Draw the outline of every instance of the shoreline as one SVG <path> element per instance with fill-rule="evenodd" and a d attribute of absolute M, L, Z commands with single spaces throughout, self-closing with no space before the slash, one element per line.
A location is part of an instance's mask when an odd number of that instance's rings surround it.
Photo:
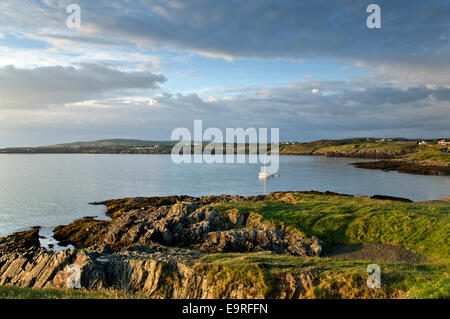
<path fill-rule="evenodd" d="M 334 158 L 343 158 L 360 159 L 375 160 L 371 162 L 360 162 L 350 163 L 348 164 L 358 168 L 367 169 L 373 169 L 387 171 L 396 171 L 400 173 L 420 175 L 425 175 L 450 176 L 450 164 L 442 164 L 435 162 L 413 161 L 415 160 L 397 158 L 394 156 L 379 154 L 374 157 L 364 153 L 358 155 L 353 153 L 352 154 L 338 153 L 328 153 L 306 152 L 301 153 L 291 152 L 284 153 L 280 153 L 279 156 L 312 156 Z M 79 152 L 4 152 L 0 154 L 26 154 L 30 155 L 47 154 L 61 155 L 59 154 L 73 155 L 153 155 L 172 155 L 169 153 L 145 153 L 143 154 L 127 153 L 95 152 L 97 153 Z"/>
<path fill-rule="evenodd" d="M 386 171 L 396 171 L 400 173 L 412 174 L 421 175 L 429 175 L 446 176 L 450 175 L 450 164 L 441 164 L 417 161 L 397 159 L 392 160 L 385 160 L 370 162 L 358 162 L 349 164 L 358 168 L 369 169 L 374 169 Z"/>
<path fill-rule="evenodd" d="M 11 285 L 23 287 L 64 289 L 68 278 L 67 265 L 76 264 L 82 270 L 81 286 L 88 291 L 97 292 L 104 288 L 119 292 L 123 283 L 127 282 L 127 293 L 138 293 L 153 298 L 324 298 L 347 298 L 351 295 L 357 295 L 361 298 L 397 298 L 415 287 L 415 281 L 402 282 L 405 271 L 413 271 L 418 286 L 430 273 L 441 275 L 440 260 L 447 260 L 449 252 L 442 241 L 445 236 L 430 236 L 437 231 L 443 231 L 450 202 L 443 200 L 416 203 L 404 198 L 375 195 L 371 197 L 316 191 L 280 192 L 256 196 L 214 195 L 197 197 L 185 196 L 145 197 L 114 199 L 91 204 L 106 206 L 105 213 L 111 220 L 99 220 L 92 217 L 81 218 L 69 224 L 55 227 L 54 234 L 59 243 L 76 247 L 57 252 L 40 247 L 38 227 L 0 238 L 0 286 Z M 366 266 L 374 261 L 390 269 L 393 286 L 400 282 L 400 288 L 391 289 L 388 285 L 376 292 L 365 287 Z M 429 212 L 442 211 L 441 221 L 429 217 Z M 357 275 L 335 276 L 353 269 L 358 269 Z M 415 239 L 415 226 L 427 235 Z M 328 288 L 328 280 L 338 283 L 335 290 Z M 374 215 L 366 209 L 368 205 L 379 212 Z M 255 273 L 249 277 L 243 276 L 241 271 Z M 305 280 L 317 284 L 304 286 Z M 360 224 L 366 230 L 359 234 Z M 344 211 L 350 219 L 341 217 Z M 429 222 L 439 223 L 429 228 Z"/>

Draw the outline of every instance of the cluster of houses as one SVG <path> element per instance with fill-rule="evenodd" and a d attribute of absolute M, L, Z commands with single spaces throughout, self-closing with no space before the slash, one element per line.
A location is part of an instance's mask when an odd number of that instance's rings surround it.
<path fill-rule="evenodd" d="M 440 145 L 445 146 L 450 145 L 450 142 L 448 142 L 444 139 L 443 139 L 439 141 L 438 140 L 438 145 Z M 418 143 L 420 145 L 428 145 L 429 143 L 423 140 Z"/>
<path fill-rule="evenodd" d="M 159 149 L 159 145 L 154 145 L 152 146 L 134 146 L 126 150 L 121 151 L 120 154 L 131 154 L 129 153 L 136 154 L 147 154 L 151 151 L 153 151 Z"/>
<path fill-rule="evenodd" d="M 154 145 L 152 146 L 137 147 L 133 147 L 130 149 L 135 150 L 149 150 L 158 149 L 159 147 L 159 145 Z"/>
<path fill-rule="evenodd" d="M 437 141 L 437 144 L 441 146 L 445 146 L 445 147 L 440 149 L 440 151 L 447 153 L 450 153 L 450 146 L 449 148 L 450 142 L 448 142 L 444 139 Z M 429 143 L 423 140 L 418 143 L 420 145 L 429 145 Z"/>

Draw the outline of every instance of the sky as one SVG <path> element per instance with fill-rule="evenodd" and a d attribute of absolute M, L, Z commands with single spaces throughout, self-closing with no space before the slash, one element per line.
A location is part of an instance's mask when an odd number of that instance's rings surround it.
<path fill-rule="evenodd" d="M 309 141 L 322 138 L 377 137 L 437 138 L 450 136 L 450 0 L 359 0 L 355 1 L 239 0 L 124 0 L 120 1 L 50 0 L 0 0 L 0 147 L 49 145 L 59 143 L 114 138 L 134 138 L 150 140 L 169 140 L 173 130 L 179 127 L 193 128 L 194 120 L 203 120 L 203 128 L 279 128 L 281 140 Z M 377 3 L 381 9 L 381 28 L 368 28 L 366 22 L 370 14 L 366 10 L 370 3 Z M 80 5 L 81 28 L 69 28 L 67 6 Z"/>

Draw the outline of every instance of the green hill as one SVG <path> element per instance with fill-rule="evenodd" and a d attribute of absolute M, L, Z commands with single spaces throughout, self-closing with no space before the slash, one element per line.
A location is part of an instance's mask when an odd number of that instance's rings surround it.
<path fill-rule="evenodd" d="M 173 145 L 175 142 L 167 141 L 152 141 L 133 139 L 106 139 L 104 140 L 91 141 L 83 142 L 77 142 L 61 144 L 46 146 L 38 147 L 41 148 L 74 148 L 97 147 L 107 147 L 128 146 L 133 146 L 137 147 L 141 146 L 143 147 L 147 146 L 162 145 Z"/>

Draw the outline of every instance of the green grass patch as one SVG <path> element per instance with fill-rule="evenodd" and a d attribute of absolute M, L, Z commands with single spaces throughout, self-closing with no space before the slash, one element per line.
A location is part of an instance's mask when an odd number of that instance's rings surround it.
<path fill-rule="evenodd" d="M 433 256 L 450 258 L 450 202 L 440 201 L 435 201 L 412 203 L 376 200 L 365 197 L 330 196 L 289 193 L 279 200 L 254 202 L 234 202 L 213 204 L 217 210 L 224 213 L 231 209 L 237 209 L 242 213 L 256 213 L 261 215 L 263 219 L 280 226 L 290 226 L 310 236 L 316 236 L 330 244 L 384 243 L 396 245 Z"/>
<path fill-rule="evenodd" d="M 305 286 L 298 297 L 305 298 L 450 298 L 450 284 L 447 265 L 442 263 L 415 265 L 410 265 L 403 263 L 377 263 L 381 269 L 381 289 L 368 289 L 366 282 L 368 275 L 367 266 L 373 262 L 361 261 L 345 261 L 314 257 L 302 257 L 257 253 L 244 254 L 240 253 L 229 253 L 227 254 L 214 254 L 205 256 L 201 259 L 201 263 L 212 266 L 209 275 L 213 281 L 223 282 L 224 278 L 228 278 L 227 282 L 233 282 L 237 285 L 248 284 L 257 287 L 269 298 L 279 296 L 282 289 L 279 285 L 283 278 L 290 276 L 301 278 L 308 276 L 309 280 L 305 280 Z M 229 287 L 227 284 L 222 287 Z"/>
<path fill-rule="evenodd" d="M 364 139 L 349 139 L 347 140 L 323 140 L 306 143 L 299 143 L 280 146 L 280 153 L 291 153 L 314 152 L 345 152 L 366 151 L 393 152 L 400 152 L 409 153 L 419 151 L 419 145 L 415 142 L 405 142 L 401 141 L 383 142 L 372 140 L 368 141 Z"/>
<path fill-rule="evenodd" d="M 0 286 L 0 299 L 122 299 L 139 298 L 142 296 L 134 295 L 129 295 L 117 290 L 97 290 L 75 289 L 61 289 L 43 288 L 39 289 L 35 288 L 28 288 L 12 286 Z"/>
<path fill-rule="evenodd" d="M 420 147 L 419 151 L 415 153 L 409 154 L 406 158 L 408 159 L 420 161 L 430 161 L 447 164 L 450 164 L 450 153 L 447 153 L 440 150 L 444 147 L 442 146 L 422 146 L 424 147 Z"/>

